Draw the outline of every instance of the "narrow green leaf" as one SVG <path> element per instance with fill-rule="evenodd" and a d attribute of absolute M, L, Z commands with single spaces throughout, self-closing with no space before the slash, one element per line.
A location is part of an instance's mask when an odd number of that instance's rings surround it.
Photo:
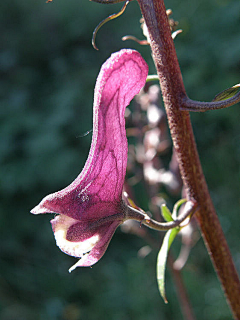
<path fill-rule="evenodd" d="M 172 215 L 170 211 L 166 205 L 167 204 L 162 204 L 161 207 L 161 213 L 164 219 L 168 222 L 173 221 L 173 219 Z"/>
<path fill-rule="evenodd" d="M 213 100 L 212 100 L 213 102 L 218 101 L 222 101 L 230 98 L 237 94 L 240 88 L 240 84 L 238 84 L 234 86 L 223 91 L 215 96 Z"/>
<path fill-rule="evenodd" d="M 176 202 L 173 209 L 172 218 L 175 220 L 177 218 L 177 214 L 179 209 L 182 204 L 186 203 L 187 200 L 185 199 L 180 199 L 180 200 Z"/>
<path fill-rule="evenodd" d="M 175 238 L 181 229 L 178 227 L 175 228 L 169 231 L 173 231 L 170 233 L 168 244 L 168 250 L 169 250 Z"/>
<path fill-rule="evenodd" d="M 165 273 L 167 258 L 168 252 L 171 245 L 176 236 L 180 230 L 179 228 L 175 228 L 168 231 L 167 232 L 164 237 L 162 245 L 158 254 L 157 261 L 157 280 L 160 293 L 165 303 L 169 303 L 166 297 L 165 288 Z"/>

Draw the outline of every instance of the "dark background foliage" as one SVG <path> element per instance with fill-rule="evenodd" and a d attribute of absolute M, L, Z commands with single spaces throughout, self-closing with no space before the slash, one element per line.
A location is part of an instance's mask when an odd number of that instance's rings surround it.
<path fill-rule="evenodd" d="M 136 237 L 117 231 L 103 259 L 92 268 L 79 268 L 70 275 L 67 270 L 77 260 L 62 253 L 56 246 L 49 222 L 51 216 L 33 216 L 29 212 L 46 194 L 59 190 L 69 184 L 79 173 L 87 157 L 92 135 L 83 136 L 92 126 L 92 103 L 95 80 L 101 65 L 111 53 L 125 47 L 137 48 L 149 63 L 151 72 L 155 73 L 149 49 L 129 41 L 124 43 L 120 40 L 123 35 L 130 34 L 142 38 L 139 22 L 141 15 L 136 2 L 130 3 L 124 15 L 102 27 L 97 37 L 98 52 L 91 47 L 92 32 L 98 23 L 108 15 L 118 11 L 121 5 L 102 5 L 82 0 L 55 0 L 49 4 L 42 0 L 13 0 L 0 2 L 0 84 L 0 161 L 1 165 L 0 176 L 0 320 L 96 320 L 101 319 L 128 320 L 182 319 L 174 285 L 167 271 L 167 293 L 170 303 L 166 307 L 159 296 L 155 276 L 155 265 L 157 252 L 153 250 L 145 259 L 139 258 L 138 251 L 146 243 Z M 183 32 L 175 41 L 184 80 L 189 96 L 194 99 L 210 100 L 219 92 L 239 82 L 240 66 L 240 0 L 168 0 L 165 6 L 173 8 L 174 16 Z M 240 114 L 239 104 L 228 109 L 192 115 L 193 125 L 206 179 L 236 265 L 240 269 L 239 239 L 240 135 L 239 128 Z M 184 269 L 183 275 L 197 319 L 227 320 L 232 318 L 202 241 L 200 239 L 192 250 L 188 263 Z"/>

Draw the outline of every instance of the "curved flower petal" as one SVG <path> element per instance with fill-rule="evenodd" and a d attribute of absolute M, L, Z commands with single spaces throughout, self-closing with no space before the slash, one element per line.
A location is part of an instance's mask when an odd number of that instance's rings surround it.
<path fill-rule="evenodd" d="M 76 267 L 80 267 L 80 266 L 84 267 L 91 266 L 100 260 L 103 255 L 105 252 L 114 233 L 116 229 L 120 224 L 122 222 L 116 221 L 115 221 L 111 223 L 107 223 L 101 227 L 98 231 L 99 240 L 90 252 L 86 254 L 74 265 L 69 269 L 69 272 L 73 271 Z"/>
<path fill-rule="evenodd" d="M 138 52 L 128 49 L 124 49 L 112 55 L 103 65 L 98 76 L 95 89 L 93 116 L 94 114 L 93 127 L 93 134 L 91 147 L 87 161 L 81 173 L 69 186 L 62 190 L 47 196 L 31 212 L 35 214 L 46 213 L 58 213 L 63 214 L 78 220 L 85 220 L 98 218 L 113 214 L 119 210 L 119 204 L 121 200 L 123 184 L 126 171 L 127 159 L 127 144 L 124 115 L 126 107 L 134 96 L 138 93 L 145 83 L 148 71 L 146 63 Z"/>
<path fill-rule="evenodd" d="M 103 255 L 116 229 L 126 218 L 125 213 L 126 209 L 122 201 L 122 192 L 127 163 L 127 143 L 124 114 L 126 107 L 134 96 L 138 93 L 145 83 L 148 71 L 148 67 L 138 52 L 125 49 L 112 55 L 102 66 L 96 84 L 94 97 L 93 122 L 93 134 L 91 147 L 87 161 L 81 173 L 68 187 L 58 192 L 46 196 L 31 212 L 35 214 L 46 213 L 59 213 L 51 222 L 57 244 L 64 253 L 81 258 L 69 271 L 73 270 L 78 266 L 90 266 L 97 262 Z"/>
<path fill-rule="evenodd" d="M 69 269 L 69 273 L 70 272 L 79 266 L 90 266 L 94 264 L 102 257 L 105 252 L 112 237 L 116 229 L 119 225 L 122 222 L 118 220 L 101 224 L 102 225 L 95 225 L 95 223 L 90 221 L 86 222 L 79 222 L 79 221 L 61 214 L 54 218 L 51 222 L 56 241 L 57 244 L 62 251 L 67 254 L 76 257 L 81 258 L 78 262 Z"/>

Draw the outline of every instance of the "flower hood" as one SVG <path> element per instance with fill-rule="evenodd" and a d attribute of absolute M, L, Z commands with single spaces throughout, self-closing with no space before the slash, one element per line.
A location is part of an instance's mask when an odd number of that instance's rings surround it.
<path fill-rule="evenodd" d="M 126 172 L 128 150 L 124 117 L 125 109 L 132 99 L 140 90 L 144 86 L 148 72 L 146 63 L 138 52 L 130 49 L 124 49 L 114 54 L 103 64 L 96 82 L 94 95 L 93 116 L 93 133 L 91 147 L 87 160 L 83 169 L 76 179 L 67 187 L 62 190 L 46 196 L 31 212 L 34 214 L 53 213 L 59 214 L 51 222 L 57 244 L 63 252 L 81 259 L 69 270 L 71 271 L 78 266 L 90 266 L 97 262 L 103 255 L 116 229 L 126 218 L 125 212 L 126 207 L 122 200 L 123 185 Z"/>

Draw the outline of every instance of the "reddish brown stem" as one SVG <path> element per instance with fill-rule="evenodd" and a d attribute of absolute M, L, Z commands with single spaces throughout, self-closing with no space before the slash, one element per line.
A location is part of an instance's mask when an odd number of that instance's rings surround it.
<path fill-rule="evenodd" d="M 204 111 L 220 109 L 226 108 L 231 106 L 239 102 L 240 100 L 240 92 L 239 92 L 230 98 L 222 101 L 204 102 L 196 101 L 189 99 L 187 96 L 182 99 L 182 103 L 181 108 L 182 111 L 204 112 Z"/>
<path fill-rule="evenodd" d="M 199 206 L 199 210 L 196 215 L 197 220 L 208 251 L 220 280 L 227 299 L 234 315 L 235 319 L 240 319 L 240 282 L 225 238 L 210 197 L 205 179 L 202 170 L 195 142 L 189 115 L 188 112 L 179 110 L 186 95 L 181 74 L 170 30 L 163 0 L 138 0 L 146 24 L 148 29 L 153 57 L 159 77 L 164 102 L 168 118 L 169 126 L 173 142 L 175 148 L 184 185 L 186 189 L 188 198 L 196 201 Z"/>
<path fill-rule="evenodd" d="M 184 319 L 189 320 L 196 320 L 196 319 L 189 301 L 188 295 L 182 279 L 181 272 L 182 271 L 174 269 L 173 264 L 174 264 L 174 260 L 171 253 L 169 253 L 168 260 L 168 265 L 170 266 L 171 272 L 173 276 L 174 282 L 177 292 L 177 294 L 182 312 Z"/>

